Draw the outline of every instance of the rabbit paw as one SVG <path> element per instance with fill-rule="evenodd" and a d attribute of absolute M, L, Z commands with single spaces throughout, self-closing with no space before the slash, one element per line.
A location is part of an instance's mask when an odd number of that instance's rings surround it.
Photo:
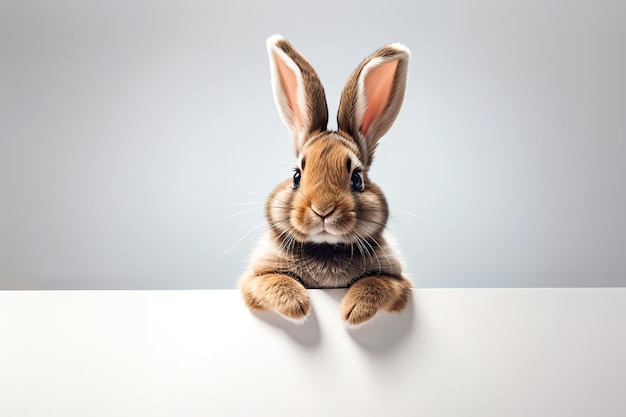
<path fill-rule="evenodd" d="M 285 318 L 296 323 L 303 323 L 311 309 L 311 302 L 308 294 L 304 286 L 289 276 L 278 274 L 266 274 L 257 276 L 250 276 L 240 282 L 240 286 L 244 300 L 249 309 L 259 311 L 273 310 Z"/>
<path fill-rule="evenodd" d="M 380 309 L 384 309 L 393 312 L 398 312 L 403 310 L 406 306 L 411 289 L 411 285 L 409 281 L 392 277 L 368 277 L 359 280 L 350 287 L 341 304 L 341 314 L 343 319 L 351 326 L 358 326 L 373 318 Z"/>
<path fill-rule="evenodd" d="M 287 281 L 274 286 L 271 297 L 275 300 L 273 302 L 276 312 L 285 318 L 295 323 L 303 323 L 306 319 L 311 309 L 311 302 L 308 294 L 305 288 L 291 278 L 288 278 L 292 281 Z"/>
<path fill-rule="evenodd" d="M 371 277 L 362 279 L 358 281 L 349 289 L 341 303 L 341 313 L 342 319 L 352 326 L 357 326 L 371 319 L 385 303 L 385 297 L 380 287 L 376 282 L 376 278 Z"/>

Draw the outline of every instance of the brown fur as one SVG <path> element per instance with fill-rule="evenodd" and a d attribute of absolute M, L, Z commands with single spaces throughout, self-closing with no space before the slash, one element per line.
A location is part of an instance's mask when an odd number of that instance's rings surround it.
<path fill-rule="evenodd" d="M 341 305 L 341 317 L 353 326 L 369 320 L 381 309 L 393 312 L 401 311 L 406 306 L 412 285 L 402 273 L 402 265 L 383 233 L 388 217 L 387 202 L 381 190 L 369 180 L 368 170 L 377 140 L 390 126 L 397 113 L 404 91 L 408 52 L 387 47 L 378 51 L 358 67 L 344 90 L 339 117 L 341 130 L 337 132 L 326 131 L 327 108 L 321 83 L 310 64 L 283 38 L 269 46 L 280 48 L 301 69 L 307 98 L 306 120 L 313 121 L 312 125 L 292 130 L 303 133 L 301 143 L 294 139 L 301 176 L 299 187 L 295 188 L 291 178 L 278 185 L 266 200 L 266 215 L 270 228 L 268 234 L 252 256 L 249 269 L 238 282 L 247 306 L 253 310 L 273 310 L 292 320 L 303 320 L 312 308 L 305 288 L 327 288 L 350 287 Z M 386 106 L 381 115 L 373 120 L 372 127 L 361 136 L 353 136 L 360 122 L 348 114 L 352 111 L 347 103 L 356 103 L 357 79 L 364 66 L 372 59 L 381 56 L 398 59 L 398 72 Z M 297 91 L 297 86 L 284 84 L 295 82 L 295 76 L 283 77 L 279 74 L 281 93 L 288 98 L 282 105 L 294 106 L 297 101 L 289 92 Z M 364 186 L 362 190 L 351 190 L 351 179 L 356 170 L 360 171 Z M 278 70 L 289 67 L 282 62 Z M 279 59 L 277 53 L 269 59 Z"/>
<path fill-rule="evenodd" d="M 378 310 L 382 309 L 392 312 L 398 312 L 404 309 L 408 301 L 411 285 L 406 279 L 399 279 L 395 277 L 381 276 L 363 278 L 351 286 L 341 303 L 341 314 L 343 319 L 354 324 L 359 324 L 372 318 Z"/>
<path fill-rule="evenodd" d="M 244 299 L 250 309 L 258 311 L 274 310 L 286 317 L 291 319 L 298 320 L 304 317 L 309 313 L 311 305 L 310 300 L 304 287 L 292 278 L 281 274 L 270 273 L 251 277 L 249 281 L 241 288 Z"/>

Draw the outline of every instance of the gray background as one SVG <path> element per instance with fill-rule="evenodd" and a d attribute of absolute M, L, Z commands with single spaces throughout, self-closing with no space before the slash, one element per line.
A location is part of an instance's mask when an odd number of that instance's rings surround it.
<path fill-rule="evenodd" d="M 412 49 L 410 80 L 403 111 L 379 149 L 371 177 L 384 188 L 394 214 L 389 226 L 403 249 L 408 272 L 419 287 L 626 286 L 626 42 L 625 7 L 621 1 L 336 1 L 294 2 L 138 1 L 4 1 L 0 5 L 0 289 L 233 288 L 255 241 L 264 228 L 261 208 L 265 195 L 291 172 L 292 154 L 289 139 L 273 104 L 264 40 L 271 34 L 282 33 L 313 62 L 326 87 L 333 124 L 341 88 L 352 69 L 371 51 L 387 42 L 403 42 Z"/>

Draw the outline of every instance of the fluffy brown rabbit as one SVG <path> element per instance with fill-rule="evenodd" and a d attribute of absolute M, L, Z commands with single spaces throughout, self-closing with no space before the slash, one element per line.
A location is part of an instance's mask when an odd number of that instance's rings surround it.
<path fill-rule="evenodd" d="M 246 304 L 253 311 L 273 310 L 291 321 L 302 322 L 310 312 L 311 304 L 306 288 L 349 288 L 341 303 L 341 316 L 351 325 L 358 325 L 370 319 L 381 309 L 394 312 L 403 310 L 410 296 L 412 285 L 402 272 L 402 265 L 384 230 L 388 217 L 388 206 L 381 189 L 369 180 L 368 173 L 379 139 L 387 132 L 398 115 L 405 93 L 410 52 L 405 46 L 398 44 L 385 45 L 363 61 L 351 75 L 343 91 L 338 112 L 338 131 L 327 131 L 328 111 L 323 87 L 312 65 L 280 35 L 274 35 L 267 40 L 274 96 L 279 112 L 291 135 L 296 154 L 296 160 L 293 177 L 278 185 L 268 197 L 265 209 L 270 228 L 252 255 L 249 268 L 238 283 Z"/>

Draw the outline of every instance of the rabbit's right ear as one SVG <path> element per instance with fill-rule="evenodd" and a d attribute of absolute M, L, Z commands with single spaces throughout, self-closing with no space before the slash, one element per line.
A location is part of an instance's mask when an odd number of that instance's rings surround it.
<path fill-rule="evenodd" d="M 287 41 L 279 35 L 274 35 L 266 40 L 270 64 L 274 97 L 282 120 L 288 128 L 298 155 L 308 136 L 313 132 L 326 130 L 328 121 L 328 110 L 324 90 L 317 74 L 309 62 Z"/>
<path fill-rule="evenodd" d="M 370 165 L 379 140 L 389 129 L 395 120 L 400 110 L 406 89 L 408 65 L 410 54 L 409 50 L 403 45 L 395 43 L 381 48 L 367 58 L 355 69 L 344 88 L 340 102 L 338 114 L 338 128 L 355 138 L 365 159 L 366 165 Z"/>

